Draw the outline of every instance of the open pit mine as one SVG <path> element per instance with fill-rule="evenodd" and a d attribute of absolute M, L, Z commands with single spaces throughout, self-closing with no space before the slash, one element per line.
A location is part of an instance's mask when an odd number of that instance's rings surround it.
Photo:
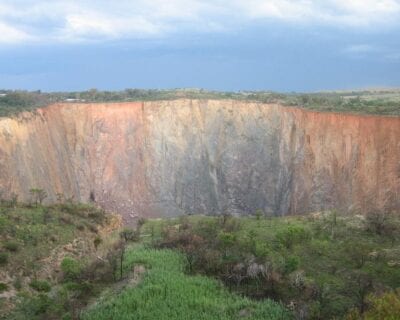
<path fill-rule="evenodd" d="M 387 206 L 399 206 L 400 188 L 400 118 L 316 112 L 278 105 L 224 100 L 185 100 L 151 102 L 56 104 L 31 112 L 25 112 L 13 118 L 0 118 L 0 192 L 5 196 L 18 195 L 20 201 L 30 201 L 30 188 L 42 188 L 48 193 L 47 202 L 56 202 L 60 193 L 66 199 L 84 202 L 94 202 L 108 210 L 122 214 L 127 222 L 138 217 L 164 217 L 185 214 L 217 214 L 230 213 L 236 215 L 251 214 L 260 209 L 267 215 L 301 214 L 335 208 L 344 211 L 361 211 L 367 208 L 383 210 Z"/>

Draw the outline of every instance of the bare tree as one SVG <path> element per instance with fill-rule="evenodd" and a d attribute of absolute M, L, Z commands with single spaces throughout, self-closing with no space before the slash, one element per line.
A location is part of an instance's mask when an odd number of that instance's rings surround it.
<path fill-rule="evenodd" d="M 45 190 L 38 188 L 31 188 L 30 191 L 31 196 L 33 204 L 34 202 L 37 207 L 39 203 L 41 205 L 43 201 L 47 196 L 47 192 Z"/>

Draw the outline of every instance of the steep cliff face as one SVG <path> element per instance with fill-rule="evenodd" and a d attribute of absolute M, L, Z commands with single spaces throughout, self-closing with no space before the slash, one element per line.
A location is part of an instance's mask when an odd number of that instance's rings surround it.
<path fill-rule="evenodd" d="M 231 101 L 177 100 L 137 103 L 89 104 L 58 104 L 40 110 L 35 114 L 25 114 L 17 119 L 0 119 L 0 187 L 4 193 L 17 193 L 21 199 L 29 200 L 29 189 L 33 187 L 44 188 L 49 194 L 48 200 L 55 201 L 57 192 L 87 203 L 91 198 L 106 208 L 123 214 L 127 220 L 135 216 L 166 216 L 184 213 L 213 213 L 230 212 L 236 214 L 251 213 L 258 209 L 270 214 L 295 214 L 330 208 L 355 209 L 370 205 L 381 206 L 385 204 L 397 205 L 400 194 L 400 118 L 390 117 L 359 116 L 316 112 L 265 104 Z"/>

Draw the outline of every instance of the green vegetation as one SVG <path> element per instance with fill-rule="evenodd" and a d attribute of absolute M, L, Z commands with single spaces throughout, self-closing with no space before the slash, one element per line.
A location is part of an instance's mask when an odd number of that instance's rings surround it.
<path fill-rule="evenodd" d="M 3 246 L 5 246 L 3 247 L 9 251 L 13 252 L 17 252 L 18 250 L 19 245 L 18 242 L 14 241 L 6 241 Z"/>
<path fill-rule="evenodd" d="M 4 252 L 0 252 L 0 266 L 4 265 L 8 263 L 8 254 Z"/>
<path fill-rule="evenodd" d="M 70 280 L 77 280 L 82 271 L 82 267 L 80 263 L 76 260 L 70 257 L 67 257 L 62 260 L 61 265 L 61 269 L 64 275 L 64 278 Z"/>
<path fill-rule="evenodd" d="M 44 280 L 36 280 L 38 279 L 31 281 L 30 286 L 37 291 L 42 292 L 49 292 L 51 289 L 51 287 L 50 283 Z"/>
<path fill-rule="evenodd" d="M 355 309 L 351 311 L 347 317 L 347 320 L 357 320 L 361 319 L 366 320 L 395 320 L 399 319 L 400 311 L 400 290 L 390 291 L 379 296 L 372 295 L 368 296 L 367 301 L 369 305 L 369 309 L 364 314 L 360 314 L 359 310 Z"/>
<path fill-rule="evenodd" d="M 0 319 L 59 319 L 63 315 L 69 313 L 74 303 L 74 295 L 81 299 L 80 294 L 90 297 L 83 273 L 77 266 L 91 264 L 91 254 L 94 250 L 93 240 L 101 236 L 92 231 L 111 221 L 104 211 L 87 205 L 69 203 L 62 203 L 50 206 L 42 206 L 40 200 L 27 204 L 18 203 L 17 201 L 1 199 L 0 204 L 0 275 L 5 276 L 1 281 L 0 292 L 8 291 L 9 299 L 0 298 Z M 82 224 L 93 227 L 82 230 L 77 227 Z M 76 279 L 80 283 L 73 284 Z M 61 268 L 61 273 L 56 271 Z"/>
<path fill-rule="evenodd" d="M 57 92 L 49 93 L 21 91 L 0 90 L 0 103 L 0 117 L 15 115 L 23 111 L 31 111 L 50 104 L 60 102 L 113 102 L 136 101 L 172 100 L 181 98 L 192 99 L 231 99 L 241 101 L 254 101 L 266 103 L 279 103 L 288 106 L 296 106 L 318 111 L 345 112 L 365 114 L 400 115 L 400 90 L 396 89 L 389 90 L 327 92 L 311 93 L 280 93 L 265 91 L 227 92 L 209 91 L 201 89 L 148 90 L 138 89 L 128 89 L 121 91 L 101 91 L 92 89 L 84 92 Z"/>
<path fill-rule="evenodd" d="M 0 285 L 0 293 L 2 293 L 2 292 L 7 290 L 8 288 L 7 284 L 1 282 Z"/>
<path fill-rule="evenodd" d="M 7 270 L 12 276 L 20 273 L 31 274 L 40 269 L 40 263 L 41 259 L 46 258 L 51 250 L 56 247 L 69 242 L 79 237 L 86 236 L 84 232 L 80 231 L 76 226 L 81 223 L 90 224 L 100 224 L 106 221 L 105 213 L 98 209 L 86 205 L 64 204 L 56 205 L 47 207 L 38 205 L 33 206 L 19 203 L 16 207 L 2 204 L 0 207 L 0 248 L 3 264 L 7 262 L 6 251 L 8 259 Z M 87 234 L 95 236 L 93 232 Z"/>
<path fill-rule="evenodd" d="M 102 210 L 86 205 L 61 202 L 57 205 L 43 206 L 40 201 L 24 204 L 4 199 L 0 207 L 0 272 L 7 275 L 0 283 L 0 293 L 14 296 L 0 299 L 1 319 L 30 319 L 34 320 L 59 319 L 269 319 L 397 319 L 400 308 L 400 218 L 394 209 L 380 214 L 371 211 L 365 216 L 351 215 L 343 216 L 335 212 L 326 212 L 298 217 L 266 217 L 260 209 L 253 217 L 236 218 L 226 214 L 218 217 L 206 216 L 183 216 L 175 219 L 153 220 L 140 219 L 135 228 L 124 228 L 104 235 L 102 227 L 113 223 Z"/>
<path fill-rule="evenodd" d="M 116 297 L 104 300 L 88 310 L 82 318 L 87 320 L 116 319 L 184 319 L 211 320 L 233 319 L 243 317 L 247 319 L 291 319 L 289 313 L 279 305 L 269 300 L 258 302 L 252 301 L 229 292 L 219 282 L 203 276 L 189 276 L 184 274 L 185 258 L 182 254 L 169 250 L 162 250 L 146 249 L 142 247 L 128 249 L 125 262 L 126 270 L 135 265 L 143 265 L 147 271 L 141 283 L 136 287 L 128 288 Z"/>
<path fill-rule="evenodd" d="M 357 216 L 343 217 L 334 212 L 302 217 L 276 218 L 248 218 L 192 216 L 164 221 L 149 221 L 144 226 L 145 242 L 159 248 L 177 249 L 186 256 L 188 274 L 201 274 L 219 279 L 234 292 L 256 299 L 270 298 L 277 301 L 283 301 L 293 312 L 296 318 L 309 319 L 324 319 L 341 318 L 354 309 L 361 314 L 367 311 L 370 305 L 368 296 L 373 293 L 388 292 L 400 287 L 400 219 L 394 215 L 386 215 L 386 228 L 374 229 L 376 219 Z"/>

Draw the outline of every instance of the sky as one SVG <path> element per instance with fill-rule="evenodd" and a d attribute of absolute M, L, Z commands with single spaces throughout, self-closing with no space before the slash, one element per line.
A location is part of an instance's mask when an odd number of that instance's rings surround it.
<path fill-rule="evenodd" d="M 194 87 L 220 91 L 267 90 L 291 92 L 388 87 L 400 87 L 400 0 L 202 0 L 107 0 L 0 0 L 0 88 L 52 91 L 74 91 L 95 88 L 103 90 L 122 90 L 126 88 L 161 89 Z"/>

